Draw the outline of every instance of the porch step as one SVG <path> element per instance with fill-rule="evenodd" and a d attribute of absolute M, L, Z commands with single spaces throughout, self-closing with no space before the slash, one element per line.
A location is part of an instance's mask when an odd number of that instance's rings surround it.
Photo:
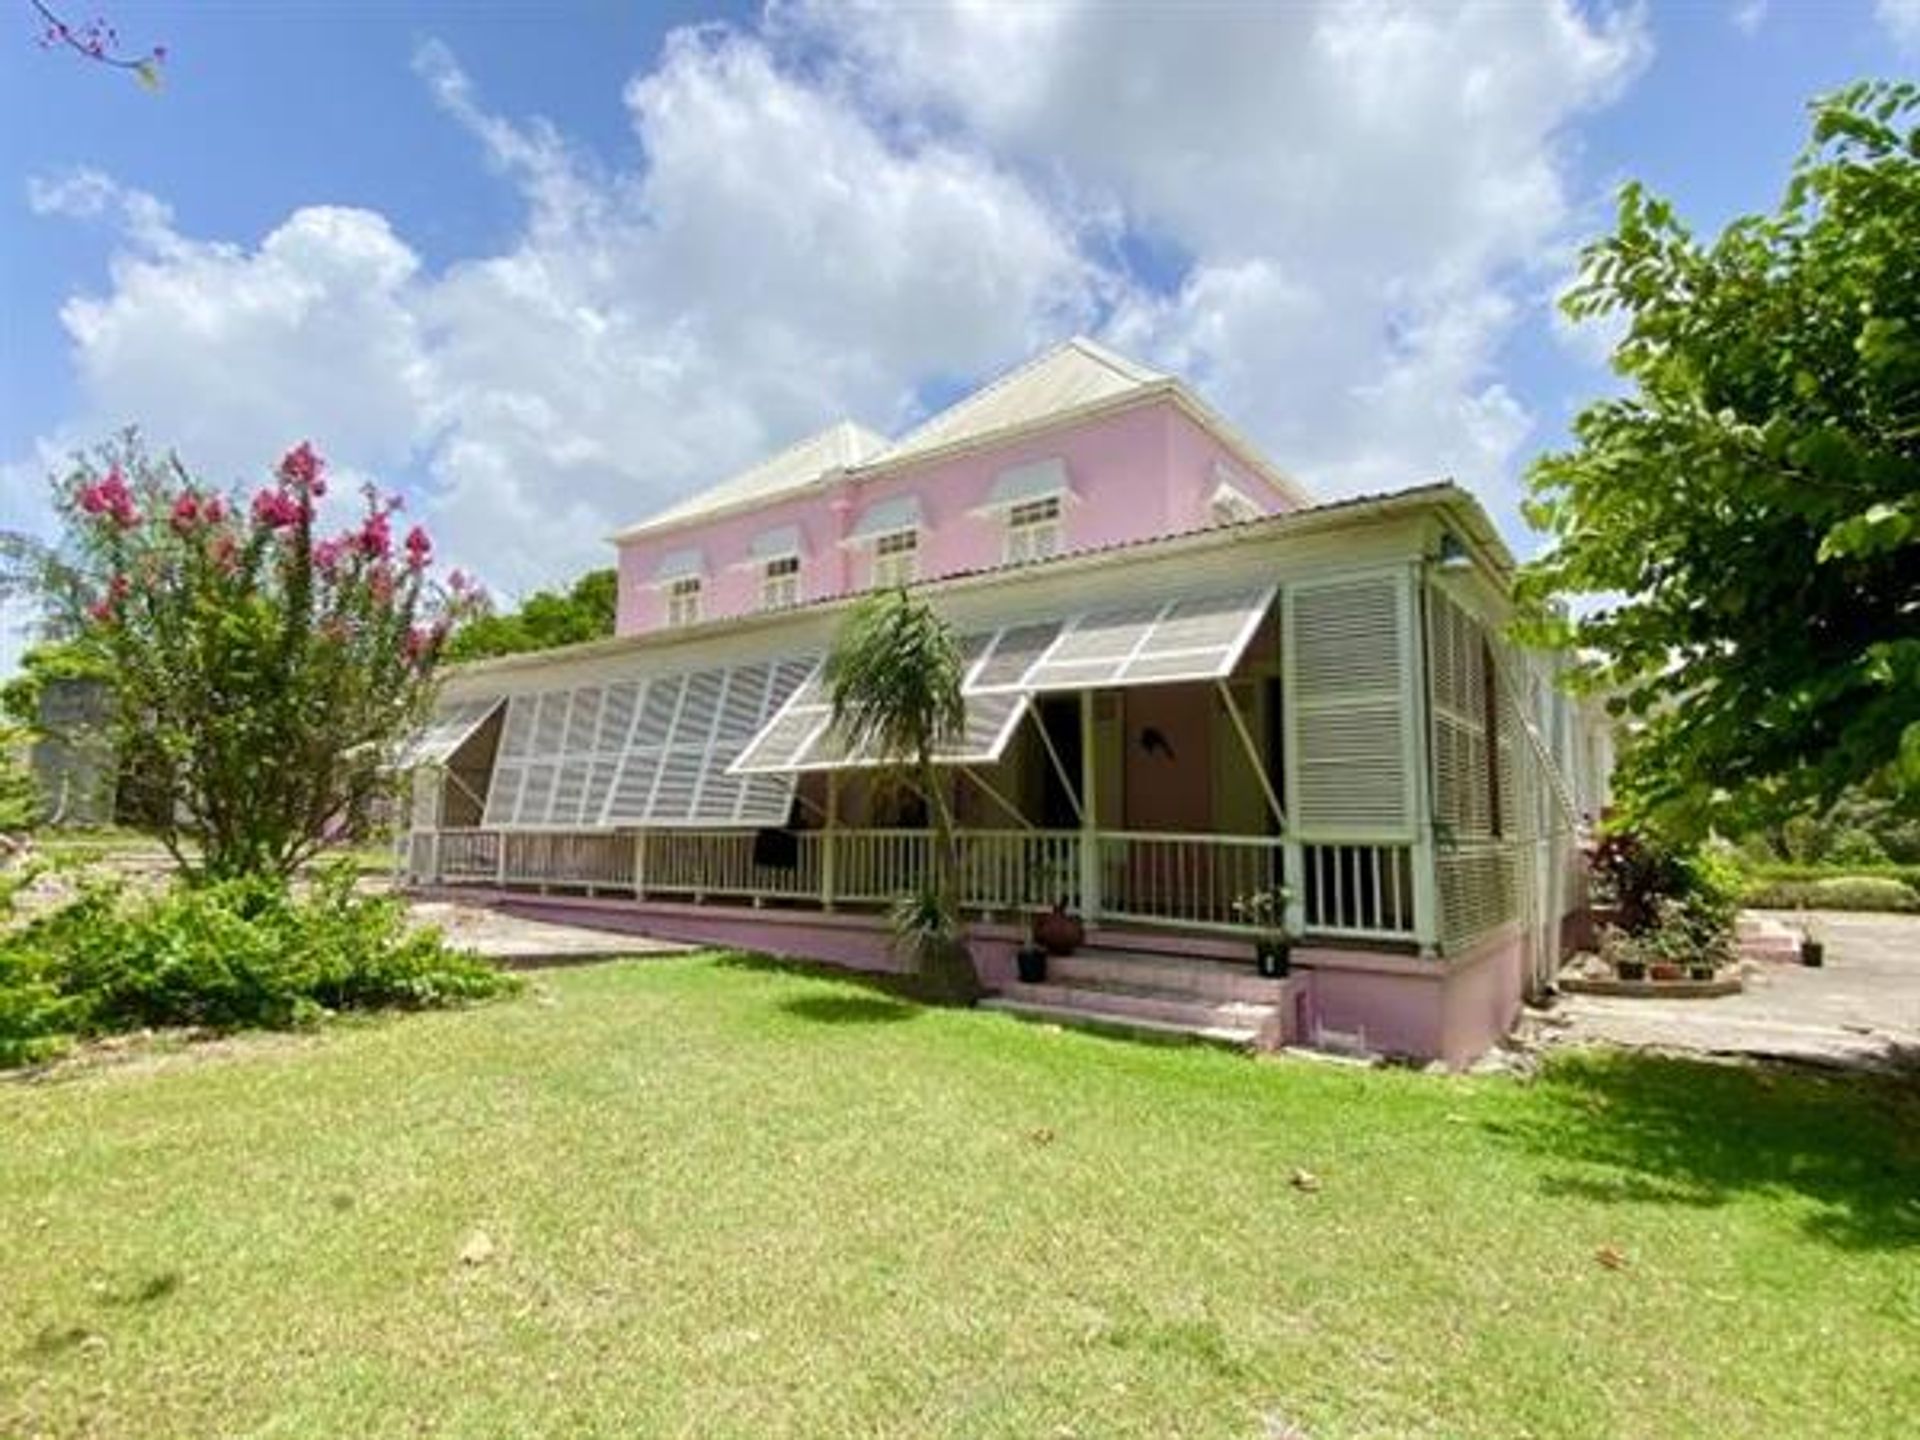
<path fill-rule="evenodd" d="M 1154 953 L 1085 947 L 1068 956 L 1048 958 L 1049 983 L 1085 988 L 1147 988 L 1215 1000 L 1278 1004 L 1287 994 L 1288 980 L 1260 977 L 1249 962 L 1242 964 L 1212 959 Z"/>
<path fill-rule="evenodd" d="M 1274 1048 L 1284 1041 L 1284 1009 L 1278 1001 L 1260 1002 L 1204 996 L 1188 991 L 1140 985 L 1030 984 L 1007 982 L 983 1007 L 1035 1020 L 1100 1029 L 1114 1029 L 1170 1038 L 1184 1038 L 1245 1049 Z"/>
<path fill-rule="evenodd" d="M 1030 1022 L 1058 1024 L 1064 1027 L 1136 1035 L 1166 1040 L 1209 1044 L 1237 1050 L 1259 1049 L 1259 1032 L 1244 1028 L 1192 1025 L 1012 999 L 995 996 L 981 1002 L 981 1008 L 999 1011 Z"/>

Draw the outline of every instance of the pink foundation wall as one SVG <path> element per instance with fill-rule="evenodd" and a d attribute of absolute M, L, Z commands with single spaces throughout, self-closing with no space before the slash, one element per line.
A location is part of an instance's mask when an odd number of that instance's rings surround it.
<path fill-rule="evenodd" d="M 1307 946 L 1295 947 L 1296 1009 L 1287 1019 L 1291 1044 L 1333 1043 L 1323 1030 L 1359 1038 L 1372 1051 L 1440 1060 L 1454 1069 L 1469 1065 L 1505 1035 L 1519 1011 L 1526 957 L 1521 928 L 1510 926 L 1489 936 L 1469 954 L 1445 963 L 1402 955 Z M 575 895 L 465 892 L 463 899 L 494 903 L 513 914 L 657 938 L 832 964 L 865 971 L 896 973 L 902 968 L 890 948 L 885 921 L 870 915 L 591 898 Z M 1088 937 L 1093 948 L 1142 948 L 1151 953 L 1185 954 L 1246 963 L 1248 947 L 1243 942 L 1206 937 L 1096 931 Z M 970 940 L 982 982 L 992 989 L 1011 979 L 1022 932 L 1013 925 L 972 926 Z"/>
<path fill-rule="evenodd" d="M 1003 525 L 998 515 L 978 513 L 1002 471 L 1036 461 L 1060 458 L 1077 499 L 1067 504 L 1063 520 L 1063 550 L 1088 549 L 1195 529 L 1206 523 L 1217 461 L 1245 477 L 1221 442 L 1166 400 L 863 481 L 846 481 L 806 496 L 633 541 L 620 547 L 617 631 L 624 636 L 657 628 L 664 622 L 665 597 L 653 580 L 663 557 L 678 550 L 699 549 L 706 563 L 701 617 L 716 620 L 760 609 L 761 571 L 750 555 L 754 537 L 774 527 L 797 525 L 805 537 L 800 586 L 803 601 L 829 598 L 865 588 L 871 579 L 868 550 L 841 544 L 869 506 L 904 494 L 916 496 L 921 506 L 920 575 L 925 580 L 1002 564 Z M 1271 511 L 1287 506 L 1265 483 L 1247 476 L 1237 488 Z"/>

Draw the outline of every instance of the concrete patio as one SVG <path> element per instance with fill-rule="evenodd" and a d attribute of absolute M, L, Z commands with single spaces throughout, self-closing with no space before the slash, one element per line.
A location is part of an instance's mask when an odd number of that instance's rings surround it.
<path fill-rule="evenodd" d="M 1814 970 L 1786 961 L 1749 962 L 1743 967 L 1746 985 L 1742 994 L 1712 999 L 1634 999 L 1583 995 L 1562 997 L 1539 1028 L 1557 1044 L 1604 1043 L 1688 1053 L 1782 1059 L 1846 1067 L 1888 1068 L 1920 1059 L 1920 916 L 1813 912 L 1770 916 L 1797 927 L 1811 921 L 1827 942 L 1825 967 Z"/>

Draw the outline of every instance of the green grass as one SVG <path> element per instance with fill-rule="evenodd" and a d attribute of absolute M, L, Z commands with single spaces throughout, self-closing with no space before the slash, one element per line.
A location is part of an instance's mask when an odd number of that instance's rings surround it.
<path fill-rule="evenodd" d="M 851 980 L 699 957 L 550 972 L 525 999 L 478 1009 L 345 1024 L 312 1038 L 259 1037 L 0 1087 L 0 1435 L 811 1435 L 1348 1436 L 1900 1435 L 1920 1409 L 1920 1104 L 1894 1084 L 1621 1057 L 1565 1059 L 1533 1085 L 1266 1061 L 1030 1028 L 989 1014 L 923 1011 Z M 484 1264 L 459 1258 L 476 1230 L 494 1245 Z"/>

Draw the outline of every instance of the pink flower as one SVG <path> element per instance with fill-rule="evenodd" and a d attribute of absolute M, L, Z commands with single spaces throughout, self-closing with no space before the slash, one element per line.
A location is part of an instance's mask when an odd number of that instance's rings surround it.
<path fill-rule="evenodd" d="M 404 543 L 408 558 L 408 566 L 415 571 L 424 570 L 430 561 L 432 552 L 432 541 L 422 526 L 414 525 L 407 534 Z"/>
<path fill-rule="evenodd" d="M 79 504 L 84 513 L 93 516 L 107 515 L 121 528 L 129 528 L 138 523 L 140 517 L 131 492 L 119 468 L 115 466 L 100 480 L 82 488 L 79 494 Z"/>
<path fill-rule="evenodd" d="M 369 556 L 376 559 L 386 559 L 391 551 L 391 528 L 386 513 L 375 513 L 366 520 L 358 535 L 358 546 Z"/>
<path fill-rule="evenodd" d="M 325 495 L 326 489 L 323 474 L 326 462 L 313 450 L 310 442 L 303 441 L 282 457 L 277 472 L 283 481 L 304 493 L 317 498 Z"/>
<path fill-rule="evenodd" d="M 286 490 L 266 489 L 257 493 L 252 504 L 252 517 L 255 523 L 269 529 L 280 529 L 298 523 L 305 513 L 302 503 Z"/>
<path fill-rule="evenodd" d="M 456 596 L 462 596 L 466 594 L 472 582 L 463 570 L 456 569 L 448 575 L 447 584 L 449 591 Z"/>
<path fill-rule="evenodd" d="M 220 496 L 216 495 L 207 499 L 202 508 L 202 514 L 205 521 L 210 525 L 218 525 L 226 518 L 226 507 Z"/>
<path fill-rule="evenodd" d="M 373 598 L 379 603 L 385 605 L 393 599 L 395 589 L 393 576 L 391 570 L 383 564 L 376 567 L 369 575 L 369 588 Z"/>
<path fill-rule="evenodd" d="M 171 523 L 176 532 L 185 535 L 190 534 L 201 518 L 201 508 L 196 496 L 191 492 L 184 492 L 177 497 L 172 509 Z"/>
<path fill-rule="evenodd" d="M 409 629 L 404 641 L 404 653 L 409 661 L 417 664 L 427 656 L 434 639 L 429 632 L 415 625 Z"/>
<path fill-rule="evenodd" d="M 313 549 L 313 562 L 316 568 L 324 574 L 330 576 L 334 573 L 350 544 L 349 538 L 337 537 L 318 542 Z"/>
<path fill-rule="evenodd" d="M 221 533 L 215 540 L 212 557 L 217 568 L 224 574 L 231 574 L 238 566 L 237 552 L 238 547 L 234 536 L 229 533 Z"/>

